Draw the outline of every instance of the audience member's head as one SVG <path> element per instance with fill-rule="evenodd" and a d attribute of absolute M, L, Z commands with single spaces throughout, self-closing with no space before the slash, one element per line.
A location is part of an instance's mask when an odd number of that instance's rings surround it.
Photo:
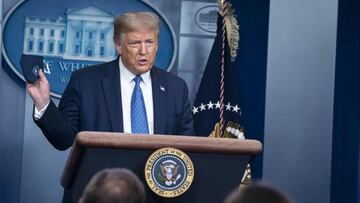
<path fill-rule="evenodd" d="M 283 192 L 267 183 L 263 183 L 257 182 L 259 183 L 254 183 L 247 186 L 241 189 L 238 189 L 232 192 L 227 198 L 225 202 L 226 203 L 291 203 L 291 202 L 286 196 Z"/>
<path fill-rule="evenodd" d="M 80 198 L 80 203 L 145 203 L 145 191 L 144 187 L 142 183 L 139 179 L 134 173 L 127 169 L 121 168 L 115 168 L 113 169 L 106 169 L 98 172 L 90 181 L 86 187 L 83 195 L 81 199 Z"/>

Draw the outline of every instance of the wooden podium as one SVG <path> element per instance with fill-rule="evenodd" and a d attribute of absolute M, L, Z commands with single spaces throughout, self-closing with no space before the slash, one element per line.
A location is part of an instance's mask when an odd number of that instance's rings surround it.
<path fill-rule="evenodd" d="M 86 185 L 93 175 L 100 170 L 105 168 L 124 167 L 129 169 L 138 175 L 145 185 L 147 198 L 147 203 L 175 202 L 192 203 L 219 203 L 223 202 L 228 193 L 240 184 L 246 166 L 253 157 L 262 151 L 262 146 L 260 142 L 255 140 L 243 140 L 223 138 L 212 138 L 204 137 L 164 135 L 134 135 L 118 133 L 98 132 L 84 132 L 78 134 L 68 159 L 60 182 L 65 189 L 64 199 L 72 199 L 72 202 L 77 203 L 83 192 Z M 144 176 L 145 164 L 150 155 L 155 151 L 164 147 L 172 147 L 183 151 L 189 156 L 193 163 L 195 172 L 194 179 L 189 189 L 183 195 L 173 198 L 167 198 L 161 197 L 151 191 L 147 185 Z"/>

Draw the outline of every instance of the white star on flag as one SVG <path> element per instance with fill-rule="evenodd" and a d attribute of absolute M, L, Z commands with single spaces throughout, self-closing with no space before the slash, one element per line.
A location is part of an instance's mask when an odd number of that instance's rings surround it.
<path fill-rule="evenodd" d="M 208 109 L 213 109 L 214 104 L 210 101 L 209 101 L 208 105 L 207 103 Z"/>
<path fill-rule="evenodd" d="M 231 107 L 230 102 L 228 102 L 228 104 L 226 106 L 226 110 L 231 110 L 232 105 Z"/>
<path fill-rule="evenodd" d="M 195 114 L 198 113 L 198 108 L 194 106 L 192 111 L 194 115 Z"/>
<path fill-rule="evenodd" d="M 206 110 L 206 107 L 202 102 L 200 106 L 200 111 Z"/>
<path fill-rule="evenodd" d="M 220 109 L 220 104 L 218 100 L 216 104 L 215 103 L 215 108 Z"/>
<path fill-rule="evenodd" d="M 235 105 L 234 107 L 233 105 L 233 111 L 237 113 L 240 109 L 238 106 L 239 105 Z"/>

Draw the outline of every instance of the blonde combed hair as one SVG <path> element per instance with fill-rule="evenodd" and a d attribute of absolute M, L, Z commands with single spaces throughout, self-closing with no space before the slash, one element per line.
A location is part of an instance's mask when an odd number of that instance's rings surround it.
<path fill-rule="evenodd" d="M 154 13 L 150 12 L 129 12 L 121 15 L 117 17 L 114 21 L 114 34 L 113 39 L 115 43 L 118 43 L 122 39 L 124 34 L 142 29 L 145 29 L 149 31 L 155 31 L 158 36 L 159 32 L 159 18 Z"/>

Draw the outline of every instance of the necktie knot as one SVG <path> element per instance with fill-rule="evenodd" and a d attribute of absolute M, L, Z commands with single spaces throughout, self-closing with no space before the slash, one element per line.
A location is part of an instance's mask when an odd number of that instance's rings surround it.
<path fill-rule="evenodd" d="M 136 85 L 138 85 L 142 80 L 141 76 L 140 75 L 136 75 L 138 76 L 134 77 L 134 79 L 133 79 Z"/>

